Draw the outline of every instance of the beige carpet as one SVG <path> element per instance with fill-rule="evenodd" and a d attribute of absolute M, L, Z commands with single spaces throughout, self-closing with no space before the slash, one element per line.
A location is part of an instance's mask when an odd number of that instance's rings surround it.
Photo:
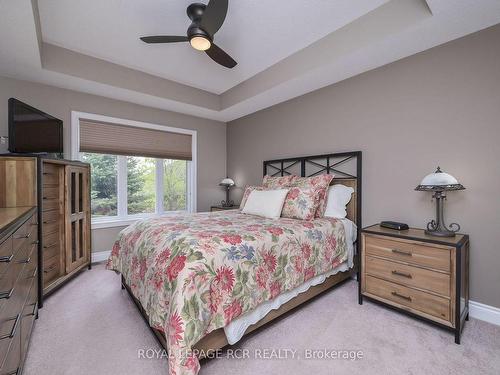
<path fill-rule="evenodd" d="M 249 350 L 250 359 L 233 359 L 221 358 L 203 362 L 200 374 L 305 374 L 309 375 L 332 374 L 423 374 L 427 375 L 436 374 L 500 374 L 500 328 L 472 318 L 465 327 L 461 345 L 456 345 L 450 333 L 368 302 L 361 306 L 357 304 L 357 283 L 349 281 L 239 343 L 235 347 Z M 138 349 L 160 348 L 125 291 L 120 289 L 119 277 L 110 271 L 106 271 L 102 264 L 82 274 L 47 299 L 34 329 L 24 373 L 28 375 L 93 374 L 167 374 L 167 362 L 163 359 L 139 359 Z M 307 349 L 332 350 L 361 350 L 364 357 L 355 361 L 343 359 L 304 359 Z M 256 355 L 265 356 L 265 349 L 289 349 L 297 351 L 298 359 L 254 359 Z"/>

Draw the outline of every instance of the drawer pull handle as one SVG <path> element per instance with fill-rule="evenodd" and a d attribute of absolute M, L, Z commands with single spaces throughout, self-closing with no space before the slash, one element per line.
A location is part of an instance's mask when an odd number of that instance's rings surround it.
<path fill-rule="evenodd" d="M 54 197 L 51 197 L 43 196 L 43 200 L 55 200 L 58 198 Z"/>
<path fill-rule="evenodd" d="M 394 291 L 391 294 L 394 296 L 404 299 L 410 302 L 412 301 L 412 298 L 410 296 L 406 296 L 398 293 Z"/>
<path fill-rule="evenodd" d="M 32 245 L 36 245 L 40 242 L 37 240 L 36 240 L 32 242 Z"/>
<path fill-rule="evenodd" d="M 49 220 L 43 221 L 43 224 L 48 224 L 55 223 L 59 220 L 53 219 L 55 220 Z"/>
<path fill-rule="evenodd" d="M 34 223 L 31 223 L 32 226 L 37 226 L 38 224 L 38 222 Z"/>
<path fill-rule="evenodd" d="M 33 305 L 33 309 L 30 315 L 33 316 L 37 315 L 36 314 L 37 308 L 37 304 L 36 302 L 31 305 Z"/>
<path fill-rule="evenodd" d="M 11 297 L 14 290 L 14 288 L 12 288 L 8 291 L 2 292 L 0 292 L 0 299 L 9 299 Z"/>
<path fill-rule="evenodd" d="M 26 259 L 18 261 L 19 265 L 20 264 L 30 263 L 31 259 L 31 257 L 29 257 Z"/>
<path fill-rule="evenodd" d="M 411 279 L 412 279 L 412 275 L 409 273 L 405 273 L 395 270 L 393 270 L 392 273 L 394 275 L 405 277 Z"/>
<path fill-rule="evenodd" d="M 0 262 L 7 263 L 11 262 L 12 258 L 13 258 L 14 254 L 12 254 L 8 256 L 4 256 L 0 257 Z"/>
<path fill-rule="evenodd" d="M 30 276 L 26 279 L 31 279 L 35 278 L 35 277 L 37 273 L 37 268 L 35 268 L 31 276 Z"/>
<path fill-rule="evenodd" d="M 43 175 L 54 175 L 54 173 L 47 172 L 43 172 Z"/>
<path fill-rule="evenodd" d="M 13 238 L 15 239 L 26 239 L 30 237 L 31 236 L 31 232 L 29 233 L 28 234 L 16 237 Z"/>
<path fill-rule="evenodd" d="M 0 336 L 0 340 L 1 340 L 14 337 L 16 333 L 18 325 L 19 325 L 20 317 L 21 314 L 16 314 L 18 315 L 14 318 L 8 320 L 15 320 L 14 324 L 10 333 L 6 335 Z"/>
<path fill-rule="evenodd" d="M 55 246 L 59 243 L 55 242 L 57 243 L 48 244 L 50 245 L 46 245 L 42 246 L 45 248 L 43 249 L 47 249 Z"/>
<path fill-rule="evenodd" d="M 392 252 L 398 254 L 408 256 L 412 256 L 412 252 L 408 251 L 401 250 L 397 249 L 392 249 Z"/>

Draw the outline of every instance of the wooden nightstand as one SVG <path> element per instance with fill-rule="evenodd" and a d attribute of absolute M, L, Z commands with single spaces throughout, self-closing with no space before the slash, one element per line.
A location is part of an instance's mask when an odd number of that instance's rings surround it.
<path fill-rule="evenodd" d="M 361 239 L 361 282 L 359 300 L 361 305 L 364 297 L 384 303 L 409 314 L 426 320 L 455 332 L 455 342 L 459 345 L 462 328 L 469 312 L 469 235 L 459 234 L 452 238 L 429 236 L 420 229 L 412 229 L 399 231 L 383 228 L 377 224 L 363 229 Z"/>
<path fill-rule="evenodd" d="M 222 206 L 218 205 L 216 206 L 211 206 L 210 210 L 211 212 L 218 211 L 231 210 L 240 208 L 239 207 L 239 205 L 227 206 Z"/>

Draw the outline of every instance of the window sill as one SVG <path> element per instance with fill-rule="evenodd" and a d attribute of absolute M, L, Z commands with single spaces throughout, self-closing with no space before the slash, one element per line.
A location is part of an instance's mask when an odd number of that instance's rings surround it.
<path fill-rule="evenodd" d="M 185 213 L 188 211 L 173 211 L 175 212 L 170 212 L 159 215 L 156 214 L 132 216 L 124 218 L 118 218 L 118 217 L 106 219 L 98 218 L 100 219 L 92 219 L 91 224 L 91 229 L 101 229 L 117 227 L 123 227 L 128 226 L 132 224 L 141 219 L 154 218 L 169 216 L 181 213 Z"/>

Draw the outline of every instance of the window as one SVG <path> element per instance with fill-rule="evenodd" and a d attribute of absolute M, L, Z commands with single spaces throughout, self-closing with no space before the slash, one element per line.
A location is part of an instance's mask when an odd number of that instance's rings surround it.
<path fill-rule="evenodd" d="M 118 156 L 114 155 L 108 155 L 88 153 L 82 153 L 82 161 L 91 164 L 91 205 L 92 217 L 98 217 L 117 216 L 117 172 Z"/>
<path fill-rule="evenodd" d="M 159 159 L 145 157 L 109 155 L 93 153 L 81 153 L 81 160 L 91 164 L 91 187 L 92 217 L 94 222 L 105 221 L 116 219 L 130 219 L 142 216 L 188 210 L 188 176 L 189 162 L 182 160 Z M 127 191 L 123 198 L 116 192 Z"/>
<path fill-rule="evenodd" d="M 95 228 L 128 225 L 139 218 L 179 211 L 196 212 L 196 165 L 197 131 L 172 127 L 73 111 L 71 117 L 71 157 L 91 164 L 92 223 Z"/>
<path fill-rule="evenodd" d="M 133 157 L 129 156 L 127 159 L 127 209 L 129 215 L 134 214 L 154 213 L 156 205 L 156 175 L 157 159 L 142 157 Z"/>

